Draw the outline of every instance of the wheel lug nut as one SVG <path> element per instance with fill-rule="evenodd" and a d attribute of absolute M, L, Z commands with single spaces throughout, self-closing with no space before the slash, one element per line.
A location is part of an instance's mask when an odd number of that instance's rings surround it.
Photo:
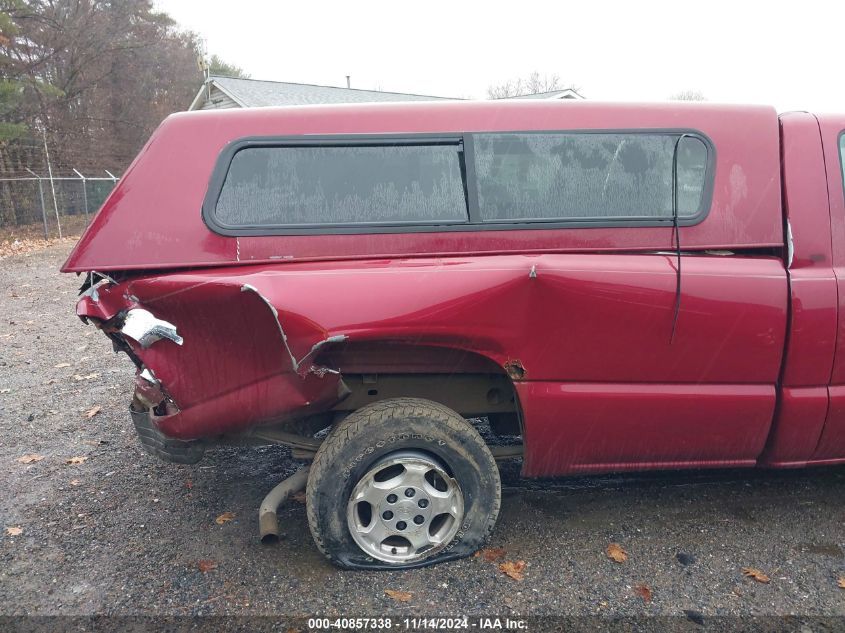
<path fill-rule="evenodd" d="M 405 496 L 410 498 L 414 496 L 415 494 L 415 490 L 412 488 L 407 488 L 405 491 Z"/>
<path fill-rule="evenodd" d="M 395 503 L 397 500 L 397 496 L 394 494 L 389 494 L 386 498 L 387 502 L 390 503 Z"/>
<path fill-rule="evenodd" d="M 384 520 L 389 520 L 393 518 L 393 512 L 388 510 L 383 513 L 382 516 Z"/>
<path fill-rule="evenodd" d="M 424 522 L 425 518 L 421 515 L 416 515 L 413 520 L 415 524 L 420 525 Z"/>
<path fill-rule="evenodd" d="M 428 507 L 429 503 L 429 501 L 428 500 L 423 498 L 418 501 L 418 505 L 420 508 L 424 508 Z"/>
<path fill-rule="evenodd" d="M 406 529 L 407 525 L 404 521 L 398 521 L 396 525 L 396 529 L 402 531 L 402 530 Z"/>

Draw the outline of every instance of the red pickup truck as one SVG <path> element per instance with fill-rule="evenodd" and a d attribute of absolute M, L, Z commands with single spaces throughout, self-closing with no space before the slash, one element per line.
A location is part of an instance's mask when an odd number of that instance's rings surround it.
<path fill-rule="evenodd" d="M 319 548 L 336 564 L 353 568 L 412 567 L 470 554 L 486 540 L 497 518 L 501 491 L 495 459 L 521 456 L 524 477 L 648 469 L 735 467 L 794 467 L 845 462 L 845 211 L 843 168 L 845 117 L 776 112 L 770 108 L 678 103 L 651 105 L 516 101 L 299 107 L 176 114 L 160 125 L 62 267 L 86 275 L 76 313 L 102 329 L 137 365 L 136 387 L 130 410 L 141 441 L 149 451 L 176 462 L 196 462 L 208 446 L 222 442 L 275 442 L 291 447 L 294 457 L 311 462 L 306 493 L 309 524 Z"/>

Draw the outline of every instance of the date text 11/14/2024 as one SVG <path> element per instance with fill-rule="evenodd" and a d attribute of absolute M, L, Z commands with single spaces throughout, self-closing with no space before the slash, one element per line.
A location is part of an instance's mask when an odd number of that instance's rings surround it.
<path fill-rule="evenodd" d="M 526 631 L 529 624 L 523 619 L 504 617 L 479 617 L 475 618 L 461 617 L 410 617 L 396 618 L 388 617 L 358 618 L 309 618 L 307 624 L 309 630 L 392 630 L 390 629 L 417 631 L 422 630 L 483 630 Z"/>

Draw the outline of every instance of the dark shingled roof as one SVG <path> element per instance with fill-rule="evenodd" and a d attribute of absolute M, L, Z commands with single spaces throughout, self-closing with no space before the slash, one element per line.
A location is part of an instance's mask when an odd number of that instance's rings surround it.
<path fill-rule="evenodd" d="M 244 107 L 322 104 L 445 100 L 449 98 L 432 96 L 387 92 L 305 84 L 213 76 L 208 79 L 215 84 Z"/>

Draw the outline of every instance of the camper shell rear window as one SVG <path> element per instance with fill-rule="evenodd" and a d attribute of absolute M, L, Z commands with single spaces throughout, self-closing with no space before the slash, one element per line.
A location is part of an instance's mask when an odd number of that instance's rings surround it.
<path fill-rule="evenodd" d="M 712 198 L 715 151 L 708 137 L 693 130 L 613 130 L 605 131 L 490 132 L 453 135 L 359 135 L 240 139 L 230 144 L 219 156 L 203 206 L 203 216 L 210 229 L 225 235 L 286 235 L 324 233 L 369 233 L 591 226 L 658 226 L 677 222 L 680 226 L 696 224 L 705 218 Z"/>

